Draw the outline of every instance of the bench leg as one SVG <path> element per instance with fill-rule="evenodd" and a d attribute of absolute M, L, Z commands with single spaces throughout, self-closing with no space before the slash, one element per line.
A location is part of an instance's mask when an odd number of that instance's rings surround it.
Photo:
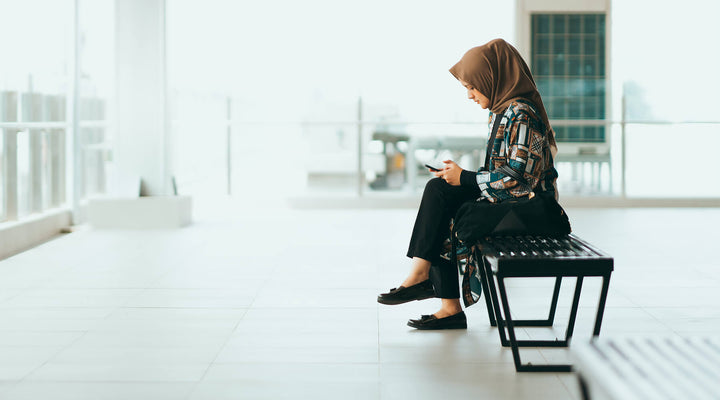
<path fill-rule="evenodd" d="M 507 312 L 500 309 L 505 306 L 498 293 L 495 282 L 500 282 L 501 278 L 495 278 L 491 271 L 489 263 L 482 259 L 482 266 L 478 265 L 481 270 L 481 277 L 483 288 L 486 293 L 486 303 L 491 326 L 497 326 L 502 347 L 511 347 L 511 340 L 509 340 L 505 331 L 507 326 Z M 574 330 L 574 326 L 577 313 L 583 278 L 578 276 L 568 326 L 566 333 L 565 340 L 516 340 L 516 344 L 521 347 L 567 347 Z M 562 280 L 562 276 L 557 276 L 555 282 L 549 315 L 547 320 L 517 320 L 513 321 L 513 325 L 517 327 L 549 327 L 553 326 Z"/>
<path fill-rule="evenodd" d="M 576 320 L 583 280 L 583 276 L 578 276 L 577 279 L 569 319 L 564 340 L 518 340 L 517 343 L 519 347 L 568 347 L 574 331 L 574 327 Z M 515 326 L 529 326 L 533 327 L 544 326 L 551 326 L 553 325 L 530 324 L 521 325 L 517 322 L 534 322 L 521 320 L 513 322 Z M 534 321 L 537 322 L 546 322 L 544 321 Z M 507 315 L 504 316 L 507 320 Z"/>
<path fill-rule="evenodd" d="M 480 251 L 476 249 L 474 253 L 474 260 L 476 268 L 480 276 L 480 280 L 482 289 L 485 295 L 485 301 L 487 309 L 488 315 L 490 326 L 497 327 L 497 322 L 493 305 L 493 301 L 494 295 L 492 296 L 489 288 L 485 266 L 486 263 Z"/>
<path fill-rule="evenodd" d="M 573 366 L 566 364 L 536 365 L 526 364 L 522 364 L 519 352 L 519 342 L 516 337 L 514 329 L 514 323 L 511 316 L 508 300 L 503 278 L 498 278 L 498 287 L 500 294 L 505 317 L 505 323 L 507 328 L 515 366 L 517 372 L 571 372 Z M 526 343 L 533 342 L 535 341 L 524 341 Z"/>
<path fill-rule="evenodd" d="M 565 341 L 568 345 L 574 331 L 574 327 L 576 319 L 579 303 L 582 286 L 583 280 L 583 276 L 578 276 L 577 278 L 574 296 L 569 319 L 568 325 L 566 333 Z"/>
<path fill-rule="evenodd" d="M 512 350 L 515 367 L 517 372 L 571 372 L 572 366 L 568 364 L 560 364 L 540 365 L 522 364 L 519 352 L 520 347 L 568 347 L 573 334 L 577 314 L 584 276 L 578 276 L 576 283 L 570 315 L 565 340 L 561 341 L 557 340 L 517 340 L 514 328 L 519 325 L 513 320 L 511 315 L 507 293 L 503 277 L 496 277 L 499 297 L 499 302 L 502 307 L 504 319 L 500 318 L 498 320 L 499 329 L 501 331 L 501 342 L 504 338 L 505 330 L 503 327 L 507 328 L 509 340 L 507 340 Z M 593 333 L 595 337 L 599 335 L 609 287 L 610 274 L 602 276 L 603 281 Z"/>
<path fill-rule="evenodd" d="M 578 379 L 578 384 L 581 392 L 581 396 L 582 400 L 591 400 L 590 396 L 589 391 L 587 384 L 585 380 L 581 375 L 577 375 Z"/>
<path fill-rule="evenodd" d="M 554 322 L 555 315 L 562 281 L 562 276 L 557 276 L 551 303 L 551 308 L 549 313 L 548 320 L 549 325 L 546 326 L 552 326 Z"/>
<path fill-rule="evenodd" d="M 494 317 L 496 324 L 494 326 L 491 321 L 491 325 L 499 328 L 498 331 L 502 347 L 507 347 L 511 345 L 505 334 L 505 325 L 500 307 L 500 303 L 495 284 L 495 280 L 489 264 L 486 260 L 482 259 L 482 267 L 484 271 L 482 277 L 488 289 L 486 300 L 489 308 L 492 306 Z"/>
<path fill-rule="evenodd" d="M 556 279 L 551 302 L 550 310 L 547 319 L 543 320 L 514 320 L 515 326 L 530 327 L 550 327 L 554 325 L 554 321 L 562 282 L 562 277 L 558 276 Z"/>
<path fill-rule="evenodd" d="M 495 326 L 499 327 L 498 331 L 502 347 L 510 347 L 510 343 L 505 332 L 506 323 L 503 318 L 501 307 L 501 302 L 496 288 L 495 279 L 491 269 L 490 265 L 486 260 L 478 258 L 482 261 L 482 265 L 478 265 L 481 270 L 481 276 L 483 287 L 486 293 L 486 303 L 491 326 Z M 525 327 L 541 327 L 552 326 L 554 321 L 555 312 L 557 305 L 562 277 L 557 277 L 554 289 L 549 318 L 546 320 L 518 320 L 514 321 L 514 326 Z M 564 344 L 562 342 L 554 342 L 552 346 Z M 522 340 L 520 346 L 530 346 L 531 344 L 525 344 Z"/>
<path fill-rule="evenodd" d="M 611 273 L 607 273 L 609 274 L 602 276 L 603 282 L 598 307 L 595 323 L 593 334 L 595 336 L 599 336 L 606 303 L 609 287 Z"/>

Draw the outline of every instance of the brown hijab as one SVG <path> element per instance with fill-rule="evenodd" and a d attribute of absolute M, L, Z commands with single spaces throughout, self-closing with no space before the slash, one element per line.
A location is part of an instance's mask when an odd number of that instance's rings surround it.
<path fill-rule="evenodd" d="M 512 102 L 520 98 L 528 101 L 534 105 L 544 123 L 547 128 L 547 137 L 553 153 L 557 152 L 553 131 L 540 95 L 537 89 L 530 70 L 520 54 L 514 47 L 502 39 L 494 39 L 486 44 L 468 50 L 459 61 L 449 70 L 455 77 L 466 82 L 479 91 L 490 100 L 489 110 L 495 114 L 503 113 Z"/>

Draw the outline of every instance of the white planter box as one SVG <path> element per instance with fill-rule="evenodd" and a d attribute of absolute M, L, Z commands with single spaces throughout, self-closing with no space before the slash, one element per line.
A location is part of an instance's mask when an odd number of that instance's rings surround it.
<path fill-rule="evenodd" d="M 163 228 L 179 228 L 190 224 L 192 220 L 192 198 L 188 196 L 150 196 L 148 197 L 126 198 L 103 198 L 90 200 L 88 204 L 88 221 L 94 228 L 117 228 L 134 229 Z"/>

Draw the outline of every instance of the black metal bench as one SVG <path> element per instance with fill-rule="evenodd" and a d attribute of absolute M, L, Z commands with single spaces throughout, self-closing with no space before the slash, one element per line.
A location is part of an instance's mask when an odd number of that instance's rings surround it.
<path fill-rule="evenodd" d="M 511 347 L 516 371 L 521 372 L 570 372 L 572 366 L 568 364 L 536 365 L 521 363 L 519 347 L 568 347 L 573 333 L 583 281 L 584 277 L 602 277 L 602 285 L 593 333 L 594 336 L 599 336 L 614 259 L 574 235 L 570 235 L 557 238 L 538 236 L 503 236 L 489 237 L 482 239 L 476 244 L 474 258 L 485 298 L 491 325 L 498 327 L 501 342 L 504 347 Z M 556 277 L 548 318 L 541 320 L 514 320 L 511 315 L 505 283 L 506 278 L 527 278 L 530 277 Z M 577 277 L 569 320 L 564 340 L 517 340 L 514 327 L 545 327 L 553 325 L 562 281 L 562 277 Z"/>

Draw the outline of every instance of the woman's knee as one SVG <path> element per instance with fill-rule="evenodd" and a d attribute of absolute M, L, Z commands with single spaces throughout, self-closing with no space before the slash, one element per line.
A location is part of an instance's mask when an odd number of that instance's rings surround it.
<path fill-rule="evenodd" d="M 440 193 L 446 190 L 450 186 L 444 179 L 437 177 L 429 180 L 426 184 L 425 189 L 424 188 L 425 193 Z"/>

